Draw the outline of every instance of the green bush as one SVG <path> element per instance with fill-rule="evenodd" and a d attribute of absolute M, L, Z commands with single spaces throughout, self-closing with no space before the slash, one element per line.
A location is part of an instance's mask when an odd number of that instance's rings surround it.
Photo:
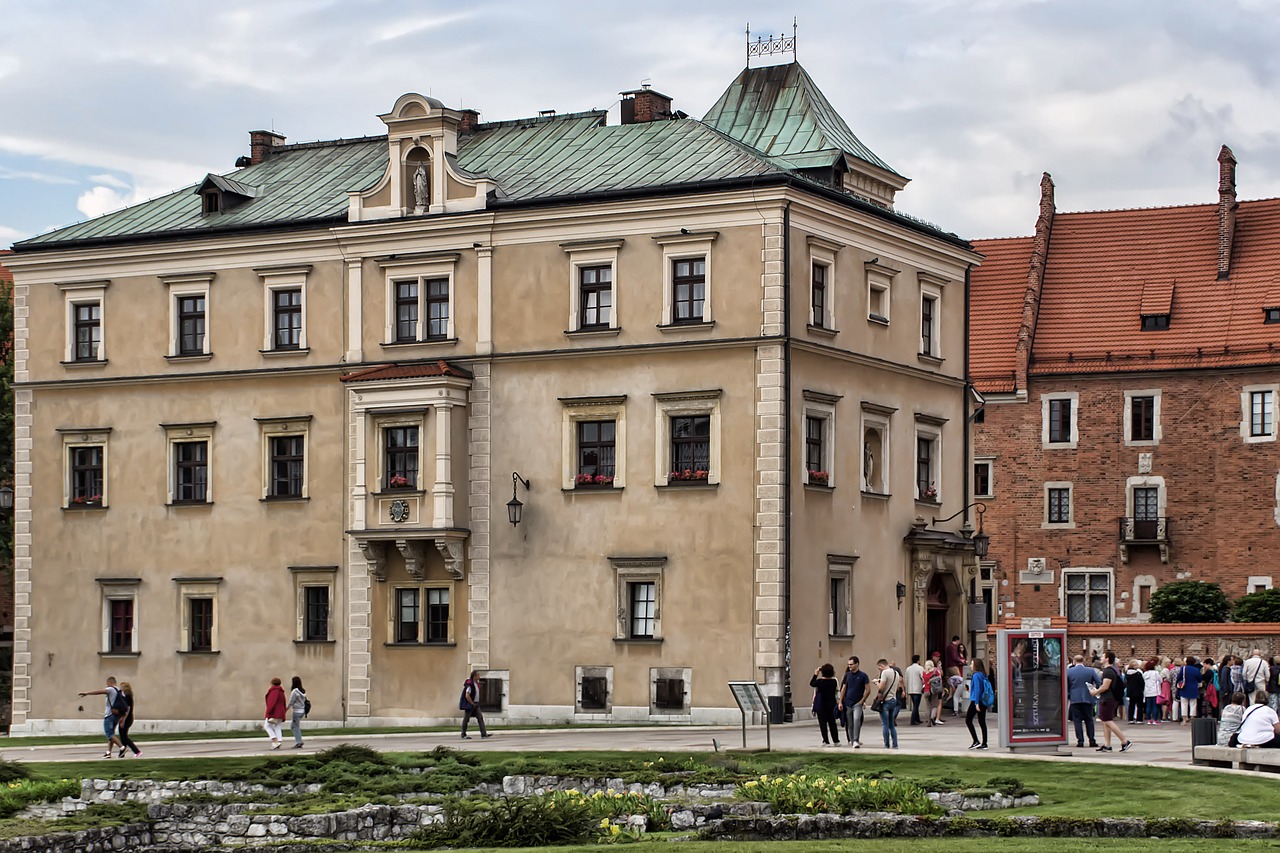
<path fill-rule="evenodd" d="M 1231 604 L 1218 584 L 1199 581 L 1177 581 L 1158 588 L 1151 596 L 1149 608 L 1152 623 L 1205 623 L 1226 622 L 1231 610 Z"/>
<path fill-rule="evenodd" d="M 0 784 L 2 784 L 30 778 L 31 773 L 28 767 L 22 763 L 2 760 L 0 760 Z"/>
<path fill-rule="evenodd" d="M 1249 593 L 1238 600 L 1235 605 L 1232 617 L 1234 621 L 1247 623 L 1266 622 L 1280 622 L 1280 588 Z"/>
<path fill-rule="evenodd" d="M 56 801 L 69 796 L 78 796 L 80 792 L 80 783 L 78 779 L 45 780 L 21 779 L 9 782 L 0 786 L 0 818 L 10 817 L 29 805 L 36 803 Z"/>
<path fill-rule="evenodd" d="M 392 762 L 386 755 L 368 747 L 354 744 L 343 743 L 314 754 L 313 758 L 320 763 L 325 764 L 340 762 L 355 765 L 388 765 Z"/>
<path fill-rule="evenodd" d="M 536 847 L 586 842 L 596 836 L 597 826 L 587 806 L 565 801 L 557 802 L 548 796 L 493 799 L 469 798 L 465 800 L 452 800 L 444 805 L 443 821 L 425 827 L 412 836 L 411 843 L 431 848 L 504 847 Z"/>
<path fill-rule="evenodd" d="M 766 774 L 739 785 L 738 794 L 744 798 L 768 803 L 776 814 L 816 814 L 825 813 L 846 814 L 865 811 L 882 811 L 914 815 L 938 815 L 944 810 L 928 796 L 924 788 L 914 782 L 877 778 L 799 774 L 779 777 Z"/>

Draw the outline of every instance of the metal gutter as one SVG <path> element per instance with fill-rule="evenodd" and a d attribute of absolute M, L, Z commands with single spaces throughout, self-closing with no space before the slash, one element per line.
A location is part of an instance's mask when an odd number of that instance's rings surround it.
<path fill-rule="evenodd" d="M 792 380 L 791 357 L 791 249 L 790 201 L 786 201 L 783 208 L 783 321 L 783 369 L 784 373 L 783 396 L 784 411 L 783 424 L 784 463 L 783 472 L 783 507 L 784 529 L 783 556 L 784 586 L 784 671 L 783 675 L 784 701 L 784 722 L 794 721 L 794 707 L 792 699 L 791 666 L 792 609 L 791 600 L 792 573 L 791 568 L 792 538 L 792 420 L 791 397 Z"/>

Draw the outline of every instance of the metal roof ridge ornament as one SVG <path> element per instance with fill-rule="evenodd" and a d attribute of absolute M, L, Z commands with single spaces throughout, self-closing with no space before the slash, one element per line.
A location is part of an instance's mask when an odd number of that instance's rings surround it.
<path fill-rule="evenodd" d="M 788 37 L 784 35 L 767 39 L 759 35 L 753 43 L 750 38 L 751 33 L 748 21 L 746 27 L 746 67 L 750 67 L 752 57 L 761 57 L 790 52 L 794 62 L 798 62 L 797 43 L 797 18 L 793 16 L 793 31 L 792 36 Z"/>

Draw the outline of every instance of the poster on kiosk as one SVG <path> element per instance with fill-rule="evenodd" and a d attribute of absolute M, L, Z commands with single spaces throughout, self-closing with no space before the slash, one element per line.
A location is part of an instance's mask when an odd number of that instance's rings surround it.
<path fill-rule="evenodd" d="M 1065 651 L 1066 631 L 1061 629 L 1023 630 L 1002 629 L 997 633 L 996 665 L 999 743 L 1002 748 L 1053 748 L 1067 743 L 1068 708 Z"/>

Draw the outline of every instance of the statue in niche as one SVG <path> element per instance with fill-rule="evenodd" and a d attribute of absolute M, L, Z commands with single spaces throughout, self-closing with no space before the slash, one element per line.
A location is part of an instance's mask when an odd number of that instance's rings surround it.
<path fill-rule="evenodd" d="M 864 487 L 867 492 L 875 492 L 874 483 L 874 454 L 869 441 L 864 441 L 863 455 Z"/>
<path fill-rule="evenodd" d="M 424 164 L 420 163 L 413 174 L 413 185 L 415 204 L 415 213 L 424 213 L 429 203 L 429 178 Z"/>

